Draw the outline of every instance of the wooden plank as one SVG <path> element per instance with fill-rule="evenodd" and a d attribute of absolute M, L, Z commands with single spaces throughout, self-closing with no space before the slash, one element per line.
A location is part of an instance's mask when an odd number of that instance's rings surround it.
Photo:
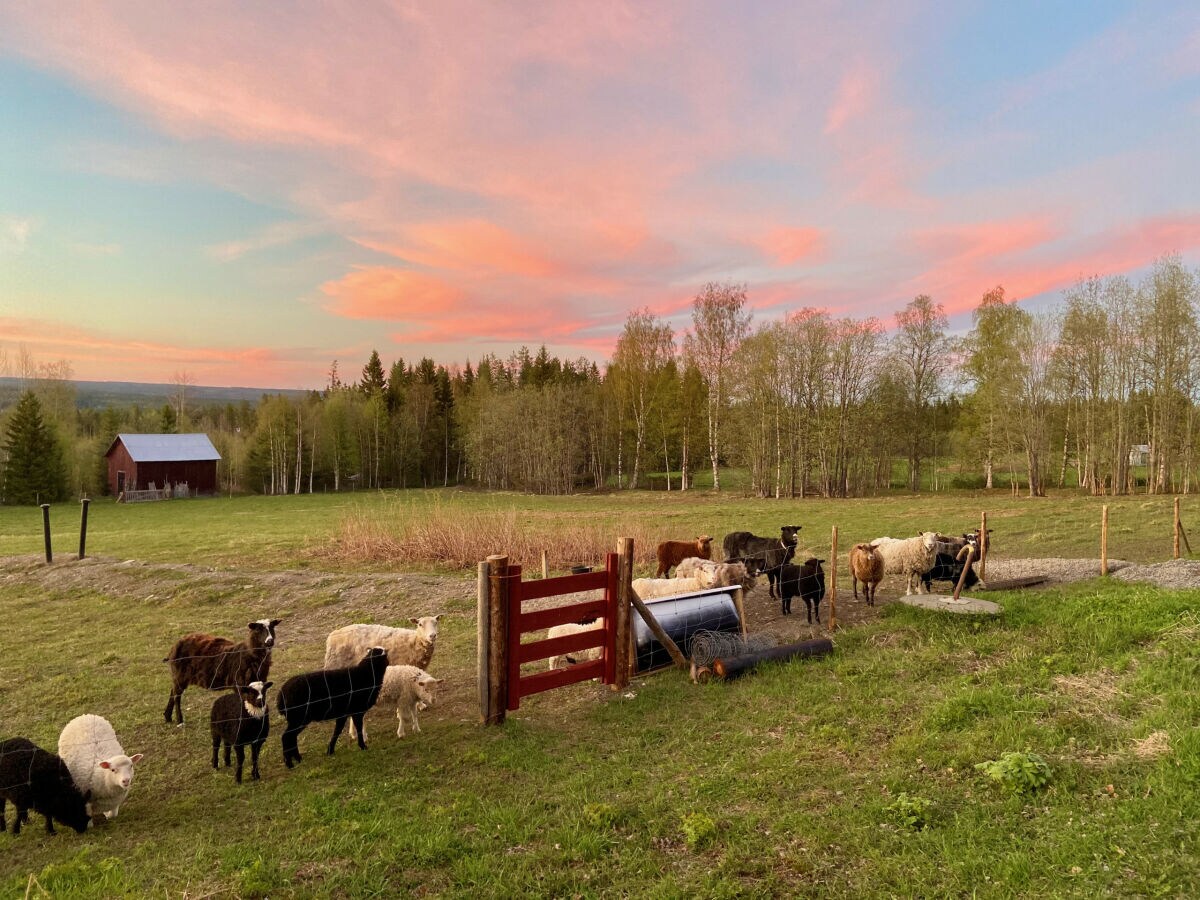
<path fill-rule="evenodd" d="M 586 618 L 604 617 L 608 611 L 608 605 L 603 598 L 583 603 L 571 604 L 533 612 L 521 612 L 517 627 L 522 635 L 559 625 L 576 622 Z"/>
<path fill-rule="evenodd" d="M 744 587 L 738 586 L 733 589 L 733 599 L 739 618 L 741 635 L 746 638 L 748 631 L 748 626 L 744 600 Z"/>
<path fill-rule="evenodd" d="M 606 640 L 605 630 L 601 628 L 593 628 L 573 634 L 540 640 L 520 644 L 516 659 L 521 664 L 532 662 L 587 649 L 602 648 Z"/>
<path fill-rule="evenodd" d="M 833 525 L 831 535 L 831 562 L 830 581 L 828 593 L 829 603 L 829 613 L 828 628 L 832 631 L 836 626 L 837 577 L 838 561 L 838 526 Z"/>
<path fill-rule="evenodd" d="M 519 657 L 521 641 L 521 611 L 522 595 L 520 574 L 521 570 L 519 566 L 509 566 L 507 581 L 508 593 L 506 598 L 508 603 L 508 643 L 506 657 L 507 672 L 506 689 L 508 693 L 507 710 L 515 710 L 519 707 L 520 695 L 519 683 L 520 679 L 520 662 Z"/>
<path fill-rule="evenodd" d="M 604 660 L 594 660 L 588 662 L 570 666 L 566 668 L 537 673 L 520 679 L 520 696 L 527 696 L 567 685 L 602 677 L 604 673 Z"/>
<path fill-rule="evenodd" d="M 605 665 L 604 683 L 611 684 L 615 681 L 617 658 L 617 647 L 615 639 L 615 626 L 619 579 L 619 555 L 610 552 L 606 556 L 605 573 L 608 580 L 605 591 L 605 601 L 607 606 L 605 631 L 606 643 L 603 656 Z"/>
<path fill-rule="evenodd" d="M 522 582 L 520 588 L 522 602 L 565 594 L 594 590 L 603 590 L 607 584 L 607 574 L 602 571 L 577 575 L 560 576 L 528 582 Z"/>

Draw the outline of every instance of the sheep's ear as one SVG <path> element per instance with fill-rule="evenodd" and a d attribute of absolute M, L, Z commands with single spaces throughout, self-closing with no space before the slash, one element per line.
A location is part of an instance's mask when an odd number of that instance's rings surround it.
<path fill-rule="evenodd" d="M 282 620 L 283 619 L 273 619 L 269 621 L 272 628 L 278 625 Z"/>
<path fill-rule="evenodd" d="M 101 760 L 98 765 L 102 768 L 105 769 L 111 769 L 111 764 L 106 760 Z"/>
<path fill-rule="evenodd" d="M 264 684 L 262 689 L 264 691 L 274 685 L 272 681 L 269 681 Z"/>
<path fill-rule="evenodd" d="M 131 757 L 131 763 L 135 765 L 139 763 L 144 757 L 144 754 L 139 753 Z"/>
<path fill-rule="evenodd" d="M 440 620 L 442 614 L 437 614 L 432 617 L 435 621 Z"/>
<path fill-rule="evenodd" d="M 419 624 L 419 619 L 415 617 L 410 617 L 409 622 L 415 624 Z"/>
<path fill-rule="evenodd" d="M 261 622 L 258 621 L 248 622 L 247 627 L 252 630 L 263 629 L 264 627 Z"/>

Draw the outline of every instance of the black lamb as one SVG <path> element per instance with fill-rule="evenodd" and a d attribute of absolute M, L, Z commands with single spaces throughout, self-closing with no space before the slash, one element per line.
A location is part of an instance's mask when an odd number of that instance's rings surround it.
<path fill-rule="evenodd" d="M 310 722 L 335 719 L 335 726 L 328 748 L 328 754 L 333 756 L 337 741 L 348 719 L 353 719 L 360 749 L 366 749 L 363 733 L 363 716 L 377 701 L 388 663 L 387 652 L 381 647 L 372 647 L 358 664 L 350 667 L 320 670 L 295 676 L 287 680 L 280 690 L 277 705 L 287 724 L 282 737 L 283 756 L 288 769 L 301 760 L 298 744 L 298 735 Z"/>
<path fill-rule="evenodd" d="M 66 764 L 60 757 L 37 746 L 27 739 L 17 737 L 0 742 L 0 832 L 6 830 L 6 803 L 11 800 L 17 809 L 12 834 L 19 834 L 31 808 L 44 816 L 48 834 L 56 834 L 53 823 L 56 819 L 83 834 L 91 820 L 88 802 L 91 792 L 81 793 L 75 784 Z"/>
<path fill-rule="evenodd" d="M 819 604 L 825 593 L 825 577 L 821 564 L 826 560 L 813 558 L 809 558 L 800 566 L 787 564 L 782 567 L 780 574 L 780 591 L 782 614 L 786 615 L 791 613 L 791 601 L 796 596 L 800 596 L 806 604 L 807 620 L 810 625 L 816 618 L 816 623 L 820 624 Z"/>
<path fill-rule="evenodd" d="M 222 695 L 214 703 L 211 711 L 212 765 L 214 769 L 218 768 L 218 752 L 223 742 L 225 766 L 229 768 L 231 747 L 236 753 L 237 763 L 235 776 L 238 784 L 242 783 L 245 747 L 250 745 L 252 766 L 251 780 L 261 779 L 258 764 L 261 747 L 269 735 L 269 711 L 265 692 L 273 683 L 256 681 L 246 686 L 236 686 L 233 692 Z"/>

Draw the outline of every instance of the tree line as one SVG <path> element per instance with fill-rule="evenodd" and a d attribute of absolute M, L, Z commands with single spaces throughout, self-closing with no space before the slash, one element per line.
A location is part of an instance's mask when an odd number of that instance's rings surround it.
<path fill-rule="evenodd" d="M 1 413 L 4 502 L 31 502 L 29 486 L 42 498 L 105 492 L 104 452 L 119 431 L 206 431 L 223 457 L 218 471 L 224 491 L 270 494 L 457 485 L 558 494 L 597 489 L 720 489 L 733 469 L 743 474 L 743 487 L 759 497 L 853 497 L 889 490 L 1013 487 L 1040 496 L 1051 486 L 1076 486 L 1091 493 L 1190 492 L 1198 472 L 1197 403 L 1200 386 L 1200 280 L 1175 256 L 1166 256 L 1136 285 L 1124 276 L 1080 280 L 1050 311 L 1035 314 L 1008 300 L 1001 286 L 982 295 L 966 335 L 952 336 L 944 308 L 930 296 L 916 296 L 889 322 L 801 307 L 776 320 L 754 324 L 745 285 L 710 282 L 694 298 L 690 327 L 681 335 L 647 309 L 630 312 L 606 366 L 523 348 L 504 359 L 492 353 L 460 366 L 396 359 L 388 368 L 374 351 L 356 377 L 345 378 L 334 360 L 324 389 L 296 397 L 265 393 L 257 404 L 187 404 L 188 376 L 176 375 L 176 395 L 160 409 L 110 406 L 102 410 L 77 409 L 66 361 L 34 367 L 22 349 L 17 369 L 28 375 L 28 389 Z M 0 375 L 14 368 L 0 351 Z"/>

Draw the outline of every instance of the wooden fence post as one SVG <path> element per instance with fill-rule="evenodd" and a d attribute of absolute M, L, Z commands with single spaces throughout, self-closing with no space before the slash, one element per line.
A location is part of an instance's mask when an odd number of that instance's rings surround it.
<path fill-rule="evenodd" d="M 632 672 L 636 665 L 636 653 L 633 647 L 633 637 L 630 618 L 634 546 L 632 538 L 618 538 L 617 549 L 619 558 L 618 573 L 618 593 L 615 620 L 613 624 L 616 649 L 616 659 L 615 680 L 611 687 L 613 691 L 623 690 L 628 686 Z"/>
<path fill-rule="evenodd" d="M 50 520 L 50 504 L 44 503 L 40 505 L 42 512 L 44 536 L 44 546 L 46 563 L 49 564 L 53 563 Z"/>
<path fill-rule="evenodd" d="M 1101 555 L 1100 564 L 1100 571 L 1101 575 L 1108 575 L 1108 534 L 1109 512 L 1109 507 L 1106 503 L 1102 509 Z"/>
<path fill-rule="evenodd" d="M 832 543 L 830 565 L 830 584 L 828 593 L 830 610 L 828 627 L 832 631 L 836 625 L 837 576 L 838 564 L 838 526 L 834 525 L 832 529 Z"/>
<path fill-rule="evenodd" d="M 980 554 L 979 563 L 979 579 L 982 583 L 986 581 L 986 564 L 988 544 L 987 519 L 986 510 L 981 513 L 981 522 L 979 536 L 979 550 Z"/>
<path fill-rule="evenodd" d="M 84 497 L 81 501 L 82 506 L 81 517 L 80 534 L 78 558 L 81 559 L 85 558 L 88 511 L 90 503 L 90 498 Z"/>
<path fill-rule="evenodd" d="M 490 586 L 489 563 L 485 561 L 480 561 L 477 568 L 477 676 L 479 692 L 480 720 L 482 724 L 488 724 L 491 718 L 492 708 L 490 704 L 490 670 L 489 661 L 490 639 Z"/>
<path fill-rule="evenodd" d="M 548 578 L 548 562 L 547 551 L 543 549 L 541 552 L 541 575 L 542 579 Z"/>
<path fill-rule="evenodd" d="M 748 624 L 746 619 L 746 615 L 744 599 L 744 588 L 740 586 L 733 588 L 733 598 L 740 622 L 740 628 L 742 636 L 746 637 L 748 630 Z"/>
<path fill-rule="evenodd" d="M 1173 559 L 1180 559 L 1180 532 L 1181 528 L 1180 517 L 1180 497 L 1174 497 L 1174 507 L 1173 530 L 1174 534 L 1173 545 Z"/>
<path fill-rule="evenodd" d="M 967 576 L 967 572 L 970 571 L 974 549 L 969 543 L 966 547 L 966 559 L 963 570 L 959 578 L 951 599 L 958 600 Z"/>
<path fill-rule="evenodd" d="M 488 557 L 489 579 L 489 621 L 488 680 L 489 694 L 488 698 L 489 712 L 487 724 L 501 724 L 505 721 L 508 698 L 508 676 L 509 600 L 508 559 L 507 555 L 493 555 Z"/>

